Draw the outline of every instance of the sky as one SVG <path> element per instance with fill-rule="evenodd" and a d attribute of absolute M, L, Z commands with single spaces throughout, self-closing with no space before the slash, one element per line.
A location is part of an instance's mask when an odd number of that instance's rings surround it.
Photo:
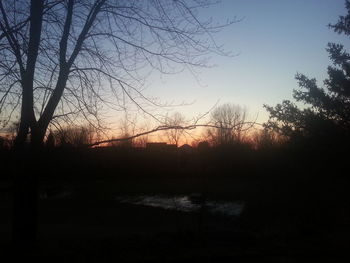
<path fill-rule="evenodd" d="M 216 105 L 230 103 L 246 107 L 248 114 L 247 121 L 255 121 L 262 123 L 268 120 L 268 114 L 263 107 L 264 104 L 273 106 L 285 99 L 292 99 L 293 89 L 299 88 L 295 77 L 296 73 L 302 73 L 309 77 L 317 79 L 320 86 L 327 75 L 327 68 L 331 63 L 326 49 L 328 42 L 342 43 L 349 51 L 350 43 L 348 38 L 338 35 L 328 28 L 328 24 L 337 22 L 339 15 L 345 15 L 345 0 L 222 0 L 219 4 L 203 9 L 199 14 L 199 18 L 205 20 L 211 17 L 216 23 L 224 23 L 228 20 L 238 19 L 240 21 L 225 28 L 213 36 L 218 44 L 223 46 L 226 51 L 230 51 L 235 56 L 221 56 L 212 54 L 209 61 L 210 67 L 198 69 L 196 74 L 187 71 L 177 74 L 169 75 L 161 74 L 155 70 L 146 80 L 145 88 L 141 93 L 147 97 L 155 97 L 164 104 L 188 104 L 184 106 L 165 108 L 182 113 L 189 120 L 202 115 L 212 109 Z M 125 119 L 124 113 L 107 112 L 106 117 L 112 134 L 121 127 L 121 120 Z M 142 129 L 151 129 L 158 124 L 138 116 L 136 121 Z M 132 111 L 132 114 L 141 115 L 139 111 Z M 132 115 L 131 122 L 135 121 Z"/>
<path fill-rule="evenodd" d="M 173 110 L 183 113 L 187 118 L 195 117 L 208 111 L 216 104 L 231 103 L 247 107 L 250 119 L 265 122 L 268 118 L 268 113 L 263 109 L 263 104 L 275 105 L 285 99 L 292 99 L 292 90 L 298 88 L 295 74 L 299 72 L 316 79 L 321 86 L 326 76 L 327 66 L 331 64 L 326 49 L 327 43 L 332 42 L 341 43 L 349 48 L 349 40 L 335 33 L 327 27 L 329 23 L 335 23 L 340 15 L 345 14 L 345 0 L 224 0 L 219 4 L 206 9 L 200 14 L 202 18 L 212 17 L 214 21 L 221 22 L 235 18 L 242 20 L 214 35 L 217 43 L 223 45 L 225 49 L 232 52 L 235 56 L 229 57 L 212 55 L 209 62 L 213 67 L 202 69 L 194 75 L 188 72 L 172 75 L 162 75 L 156 72 L 149 77 L 146 92 L 150 96 L 156 97 L 162 101 L 176 104 L 184 102 L 190 105 L 179 107 L 174 107 Z"/>

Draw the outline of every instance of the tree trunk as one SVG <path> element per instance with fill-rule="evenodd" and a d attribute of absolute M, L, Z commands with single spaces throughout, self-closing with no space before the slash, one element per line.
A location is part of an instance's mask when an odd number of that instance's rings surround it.
<path fill-rule="evenodd" d="M 36 239 L 37 227 L 37 180 L 34 167 L 36 151 L 27 141 L 28 134 L 30 129 L 31 135 L 33 131 L 32 127 L 36 121 L 34 115 L 32 104 L 32 96 L 28 87 L 29 86 L 24 85 L 23 90 L 23 94 L 20 125 L 19 130 L 15 140 L 15 148 L 14 146 L 17 169 L 14 177 L 13 188 L 13 224 L 12 233 L 14 243 L 17 247 L 22 248 L 34 243 Z"/>
<path fill-rule="evenodd" d="M 28 85 L 28 83 L 22 83 L 22 95 L 21 116 L 19 128 L 17 135 L 15 139 L 15 148 L 19 150 L 23 148 L 26 143 L 27 138 L 29 131 L 30 128 L 33 123 L 35 123 L 35 118 L 33 108 L 33 98 L 32 89 L 31 85 Z"/>
<path fill-rule="evenodd" d="M 32 148 L 34 152 L 40 153 L 44 144 L 44 139 L 46 132 L 46 130 L 48 126 L 43 126 L 38 124 L 40 123 L 36 123 L 36 125 L 32 128 L 31 135 L 31 148 Z"/>
<path fill-rule="evenodd" d="M 33 96 L 33 87 L 36 63 L 40 45 L 43 16 L 44 0 L 31 0 L 30 7 L 30 18 L 29 37 L 26 60 L 26 66 L 22 61 L 22 54 L 17 49 L 18 57 L 18 61 L 21 67 L 22 104 L 21 107 L 21 117 L 19 130 L 15 142 L 16 162 L 18 168 L 14 178 L 14 194 L 13 198 L 14 202 L 13 217 L 13 241 L 18 245 L 25 246 L 31 244 L 36 240 L 37 228 L 37 184 L 36 163 L 38 160 L 38 153 L 40 153 L 39 144 L 40 138 L 31 142 L 30 148 L 25 144 L 30 130 L 31 136 L 36 133 L 37 122 L 35 118 Z"/>
<path fill-rule="evenodd" d="M 14 144 L 15 149 L 18 149 L 23 148 L 27 138 L 29 131 L 29 126 L 24 123 L 21 119 L 18 131 L 15 139 Z"/>

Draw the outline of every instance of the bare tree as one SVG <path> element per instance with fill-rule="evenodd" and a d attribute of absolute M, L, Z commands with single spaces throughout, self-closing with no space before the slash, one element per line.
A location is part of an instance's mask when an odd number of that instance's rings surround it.
<path fill-rule="evenodd" d="M 99 114 L 103 105 L 118 110 L 123 110 L 128 103 L 132 102 L 142 111 L 149 115 L 148 107 L 159 105 L 156 101 L 144 96 L 141 89 L 143 78 L 142 72 L 152 69 L 165 73 L 177 71 L 182 68 L 207 65 L 204 56 L 210 52 L 226 54 L 215 42 L 212 34 L 235 21 L 222 25 L 214 26 L 211 20 L 205 21 L 199 19 L 198 13 L 202 8 L 212 4 L 210 0 L 166 0 L 162 1 L 150 0 L 145 1 L 79 0 L 18 0 L 16 1 L 0 1 L 0 113 L 9 121 L 13 119 L 14 113 L 20 115 L 20 125 L 16 140 L 17 145 L 22 145 L 29 134 L 31 143 L 40 145 L 50 124 L 54 121 L 74 122 L 78 119 L 84 119 L 88 122 L 100 125 Z"/>
<path fill-rule="evenodd" d="M 96 133 L 92 126 L 81 126 L 79 127 L 64 127 L 63 129 L 57 130 L 54 132 L 50 132 L 48 138 L 52 136 L 54 140 L 54 144 L 55 146 L 64 147 L 80 147 L 84 145 L 93 143 L 94 139 L 94 136 Z"/>
<path fill-rule="evenodd" d="M 181 127 L 186 125 L 186 120 L 184 116 L 180 113 L 179 112 L 175 112 L 170 115 L 166 116 L 164 125 L 170 127 Z M 167 138 L 168 142 L 177 146 L 179 142 L 184 134 L 185 130 L 183 129 L 169 129 L 164 131 L 165 134 Z"/>
<path fill-rule="evenodd" d="M 214 109 L 211 115 L 211 122 L 215 128 L 209 127 L 207 130 L 207 134 L 211 142 L 215 145 L 225 145 L 234 143 L 238 143 L 242 142 L 244 132 L 252 126 L 252 122 L 246 122 L 247 112 L 246 108 L 233 104 L 224 104 Z"/>
<path fill-rule="evenodd" d="M 264 127 L 266 128 L 261 129 L 256 132 L 251 136 L 252 144 L 255 149 L 270 149 L 274 147 L 278 146 L 282 144 L 286 141 L 286 137 L 282 135 L 271 129 Z"/>
<path fill-rule="evenodd" d="M 189 67 L 206 66 L 206 54 L 213 52 L 223 55 L 227 54 L 214 42 L 213 34 L 232 21 L 224 25 L 214 25 L 210 19 L 206 21 L 202 20 L 199 15 L 200 10 L 215 2 L 210 0 L 147 0 L 141 1 L 117 0 L 18 0 L 14 1 L 0 1 L 0 120 L 6 124 L 19 118 L 19 127 L 15 142 L 16 148 L 22 148 L 27 140 L 34 149 L 40 148 L 50 125 L 57 128 L 64 122 L 70 125 L 85 122 L 99 128 L 102 124 L 100 115 L 107 107 L 122 112 L 131 102 L 141 111 L 154 117 L 149 111 L 150 107 L 159 106 L 158 102 L 145 96 L 142 92 L 144 78 L 152 70 L 157 70 L 162 73 L 173 73 Z M 23 155 L 21 169 L 15 181 L 14 230 L 15 240 L 23 240 L 35 236 L 35 227 L 36 174 L 42 159 L 30 153 Z"/>
<path fill-rule="evenodd" d="M 120 120 L 120 125 L 119 129 L 121 133 L 119 137 L 124 138 L 128 138 L 133 135 L 135 135 L 136 131 L 137 120 L 137 116 L 131 117 L 128 114 L 126 110 L 124 113 L 124 119 Z M 117 142 L 112 143 L 111 145 L 116 146 L 120 146 L 125 148 L 129 148 L 134 146 L 134 140 L 132 139 L 128 139 L 130 140 L 124 140 Z"/>
<path fill-rule="evenodd" d="M 145 148 L 148 142 L 150 141 L 149 134 L 145 134 L 145 135 L 137 137 L 135 137 L 133 141 L 133 145 L 136 147 L 140 147 Z M 151 123 L 147 122 L 137 126 L 142 128 L 137 131 L 137 134 L 140 133 L 144 132 L 148 130 L 150 130 L 150 124 Z"/>

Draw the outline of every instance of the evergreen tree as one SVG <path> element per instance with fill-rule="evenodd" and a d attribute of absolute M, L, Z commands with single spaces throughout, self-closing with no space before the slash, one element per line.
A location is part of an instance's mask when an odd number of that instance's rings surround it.
<path fill-rule="evenodd" d="M 315 78 L 309 78 L 302 74 L 297 74 L 296 77 L 299 85 L 299 89 L 293 91 L 293 96 L 296 102 L 304 103 L 304 107 L 298 107 L 296 103 L 288 100 L 276 105 L 275 107 L 264 105 L 270 116 L 269 120 L 265 125 L 292 139 L 299 138 L 317 139 L 317 142 L 333 142 L 337 141 L 343 143 L 348 140 L 350 129 L 350 56 L 342 44 L 329 43 L 327 49 L 328 53 L 333 65 L 328 67 L 328 77 L 324 82 L 324 87 L 319 87 Z M 350 1 L 346 0 L 346 8 L 347 12 L 346 16 L 340 16 L 337 24 L 330 24 L 329 27 L 339 34 L 344 34 L 350 37 Z"/>

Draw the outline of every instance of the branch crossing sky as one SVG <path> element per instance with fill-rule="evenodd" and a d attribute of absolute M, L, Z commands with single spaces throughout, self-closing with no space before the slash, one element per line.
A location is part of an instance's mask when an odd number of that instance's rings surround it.
<path fill-rule="evenodd" d="M 162 101 L 175 103 L 188 102 L 195 102 L 188 106 L 173 108 L 189 117 L 196 116 L 209 110 L 216 102 L 223 103 L 232 103 L 247 107 L 249 115 L 253 120 L 258 116 L 258 122 L 265 122 L 269 116 L 263 108 L 263 104 L 274 105 L 285 99 L 292 99 L 292 90 L 298 88 L 297 82 L 294 78 L 298 72 L 317 79 L 320 86 L 327 75 L 327 66 L 331 64 L 326 49 L 327 43 L 332 42 L 341 43 L 349 50 L 349 39 L 338 35 L 328 28 L 328 23 L 335 23 L 340 15 L 345 15 L 345 0 L 223 0 L 219 5 L 205 9 L 201 15 L 205 17 L 212 17 L 214 21 L 222 22 L 235 17 L 242 20 L 219 33 L 216 38 L 218 44 L 223 44 L 225 48 L 238 56 L 230 57 L 211 56 L 210 62 L 214 67 L 199 70 L 195 78 L 189 71 L 174 75 L 161 75 L 156 72 L 149 78 L 146 94 L 157 97 Z"/>

